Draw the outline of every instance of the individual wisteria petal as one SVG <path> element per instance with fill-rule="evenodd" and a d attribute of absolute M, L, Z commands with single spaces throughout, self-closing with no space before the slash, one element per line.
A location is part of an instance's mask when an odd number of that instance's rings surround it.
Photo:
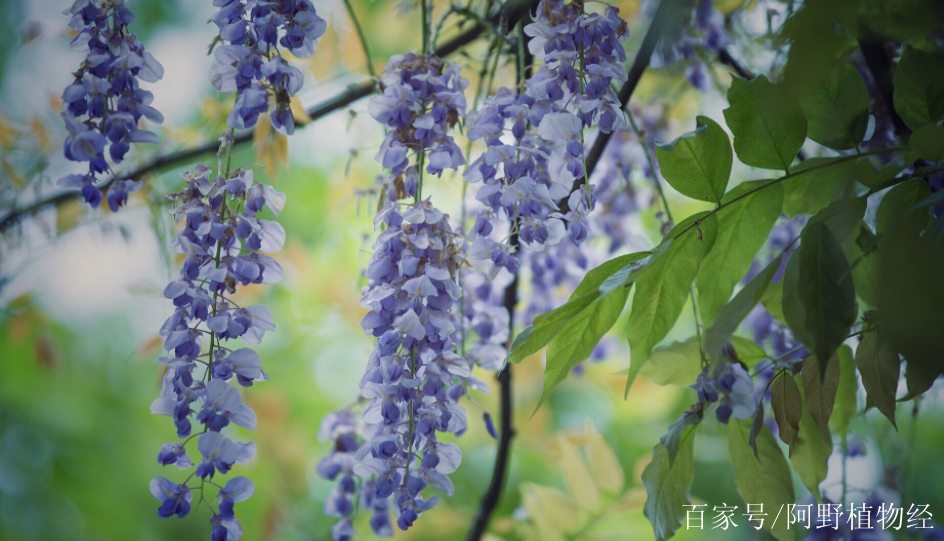
<path fill-rule="evenodd" d="M 296 95 L 303 85 L 303 76 L 300 70 L 286 61 L 281 53 L 283 48 L 299 58 L 306 58 L 315 53 L 318 39 L 325 33 L 327 22 L 317 15 L 314 5 L 308 0 L 295 0 L 280 2 L 263 2 L 255 0 L 214 0 L 213 4 L 220 9 L 210 20 L 218 27 L 221 44 L 214 52 L 215 61 L 210 72 L 211 83 L 221 92 L 237 92 L 237 101 L 226 122 L 233 128 L 253 128 L 260 116 L 269 113 L 271 124 L 281 133 L 291 135 L 294 131 L 295 122 L 291 109 L 291 98 Z"/>
<path fill-rule="evenodd" d="M 250 170 L 221 171 L 214 177 L 208 167 L 199 164 L 193 172 L 184 173 L 185 187 L 168 197 L 175 207 L 170 211 L 181 226 L 171 245 L 184 259 L 179 275 L 167 285 L 162 295 L 173 303 L 173 311 L 161 327 L 166 353 L 159 361 L 167 367 L 160 396 L 151 404 L 152 413 L 172 417 L 181 441 L 164 444 L 158 455 L 158 462 L 184 469 L 195 468 L 190 478 L 197 486 L 177 485 L 160 477 L 152 481 L 152 493 L 162 501 L 160 516 L 187 514 L 192 490 L 201 490 L 201 504 L 215 474 L 227 474 L 237 465 L 248 463 L 256 455 L 255 443 L 234 441 L 223 432 L 231 423 L 254 431 L 257 421 L 256 413 L 243 401 L 239 389 L 267 379 L 259 354 L 249 347 L 235 347 L 229 342 L 238 339 L 256 346 L 267 332 L 276 329 L 270 309 L 262 305 L 239 306 L 230 299 L 239 287 L 254 283 L 276 283 L 283 273 L 273 258 L 260 252 L 277 253 L 285 243 L 285 230 L 276 222 L 256 217 L 267 207 L 277 216 L 284 206 L 285 196 L 266 185 L 257 184 Z M 229 479 L 216 496 L 218 506 L 210 520 L 210 538 L 219 541 L 236 541 L 243 531 L 234 514 L 234 503 L 248 499 L 255 487 L 245 476 Z M 221 139 L 219 162 L 221 169 L 233 141 L 229 131 Z M 195 465 L 187 451 L 187 444 L 193 441 L 200 458 Z M 203 427 L 194 432 L 193 424 Z"/>
<path fill-rule="evenodd" d="M 149 488 L 152 495 L 161 502 L 158 512 L 159 517 L 165 518 L 176 515 L 180 518 L 185 517 L 191 510 L 192 493 L 186 485 L 180 485 L 162 477 L 155 477 L 150 481 Z"/>
<path fill-rule="evenodd" d="M 102 187 L 98 184 L 100 174 L 110 171 L 112 164 L 122 163 L 132 143 L 158 143 L 156 134 L 137 128 L 142 117 L 159 124 L 163 121 L 163 116 L 150 105 L 153 100 L 152 93 L 139 88 L 139 81 L 154 83 L 163 78 L 164 68 L 144 47 L 128 27 L 135 17 L 122 0 L 77 0 L 63 14 L 71 16 L 70 27 L 78 33 L 72 42 L 73 50 L 86 52 L 86 58 L 74 75 L 74 81 L 63 90 L 61 115 L 69 133 L 64 144 L 64 157 L 71 161 L 88 163 L 88 173 L 67 175 L 59 180 L 59 186 L 80 189 L 85 202 L 96 208 L 103 199 Z M 113 178 L 107 189 L 107 205 L 114 212 L 126 203 L 129 195 L 140 188 L 140 182 L 129 179 Z"/>

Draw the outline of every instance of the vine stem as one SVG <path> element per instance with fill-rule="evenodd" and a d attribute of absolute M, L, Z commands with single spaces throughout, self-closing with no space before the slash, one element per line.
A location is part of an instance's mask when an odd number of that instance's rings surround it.
<path fill-rule="evenodd" d="M 113 176 L 96 186 L 104 190 L 117 180 L 126 179 L 138 179 L 166 168 L 190 163 L 204 155 L 213 152 L 219 144 L 215 139 L 210 141 L 174 152 L 159 155 L 121 176 Z M 297 121 L 296 126 L 301 128 L 329 115 L 373 94 L 375 90 L 375 81 L 371 80 L 347 89 L 309 109 L 306 114 L 312 121 L 305 122 Z M 59 206 L 82 198 L 78 190 L 65 189 L 36 199 L 32 202 L 18 208 L 11 204 L 12 209 L 0 218 L 0 233 L 27 216 L 31 216 L 51 206 Z M 439 57 L 447 57 L 478 39 L 488 29 L 477 21 L 473 21 L 472 27 L 460 33 L 436 49 L 433 54 Z M 494 24 L 503 18 L 510 24 L 514 24 L 532 8 L 536 5 L 537 1 L 520 1 L 510 0 L 500 12 L 487 19 Z M 233 145 L 243 145 L 251 142 L 253 138 L 252 129 L 234 135 Z"/>
<path fill-rule="evenodd" d="M 474 518 L 465 541 L 480 541 L 486 530 L 491 517 L 500 500 L 510 456 L 510 446 L 514 433 L 512 425 L 512 391 L 511 387 L 512 365 L 506 362 L 496 376 L 500 387 L 500 423 L 499 442 L 494 469 L 490 483 L 480 502 L 479 509 Z M 670 17 L 680 15 L 679 0 L 664 0 L 659 4 L 629 71 L 627 81 L 620 90 L 619 97 L 621 108 L 625 108 L 643 73 L 648 67 L 652 53 Z M 586 183 L 600 159 L 606 145 L 610 138 L 610 134 L 599 133 L 587 157 L 584 177 L 576 182 L 572 190 L 576 190 Z M 509 313 L 512 326 L 514 319 L 514 308 L 518 300 L 518 278 L 517 273 L 505 290 L 503 304 Z M 514 226 L 508 242 L 513 246 L 518 246 L 518 228 Z M 569 210 L 567 197 L 559 205 L 563 214 Z M 511 332 L 507 346 L 508 348 L 515 333 Z M 525 66 L 530 66 L 532 62 L 525 62 Z"/>
<path fill-rule="evenodd" d="M 372 64 L 368 42 L 354 10 L 351 0 L 344 0 L 344 3 L 350 17 L 360 40 L 365 56 L 366 69 L 372 78 L 376 78 L 376 74 Z"/>

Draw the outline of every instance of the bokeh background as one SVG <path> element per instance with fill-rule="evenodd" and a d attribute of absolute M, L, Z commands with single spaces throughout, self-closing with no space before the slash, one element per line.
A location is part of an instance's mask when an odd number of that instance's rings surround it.
<path fill-rule="evenodd" d="M 174 228 L 162 196 L 178 187 L 180 168 L 163 168 L 118 215 L 72 202 L 17 223 L 0 237 L 0 540 L 184 540 L 209 538 L 209 515 L 200 508 L 185 519 L 160 520 L 146 484 L 163 470 L 155 458 L 161 445 L 175 438 L 171 422 L 148 412 L 161 384 L 159 327 L 172 308 L 160 294 L 179 264 L 166 247 Z M 255 172 L 289 196 L 281 221 L 289 236 L 280 260 L 286 279 L 277 286 L 243 288 L 239 301 L 270 306 L 278 327 L 258 348 L 271 379 L 243 394 L 259 416 L 257 460 L 240 470 L 257 484 L 255 496 L 239 506 L 246 540 L 328 540 L 332 520 L 321 511 L 332 484 L 316 477 L 313 467 L 328 449 L 315 437 L 323 415 L 352 402 L 373 341 L 359 327 L 361 275 L 372 243 L 372 199 L 364 197 L 380 167 L 371 159 L 382 134 L 361 101 L 300 130 L 288 141 L 260 129 L 255 142 L 236 151 L 233 163 L 258 164 Z M 492 526 L 492 539 L 539 539 L 551 537 L 546 526 L 562 519 L 586 521 L 585 539 L 648 539 L 653 533 L 642 512 L 646 494 L 639 477 L 660 434 L 695 398 L 692 389 L 658 386 L 643 376 L 624 402 L 622 376 L 612 375 L 628 365 L 628 351 L 617 323 L 608 353 L 556 388 L 543 408 L 529 419 L 542 389 L 542 355 L 524 362 L 514 375 L 516 435 L 507 487 Z M 67 0 L 2 0 L 0 55 L 0 206 L 5 210 L 58 190 L 54 181 L 71 169 L 60 153 L 65 131 L 58 116 L 59 96 L 82 56 L 68 48 Z M 211 62 L 205 51 L 217 30 L 206 22 L 215 10 L 209 0 L 129 0 L 136 15 L 132 28 L 166 69 L 164 80 L 150 88 L 165 119 L 159 147 L 133 150 L 139 160 L 218 137 L 233 97 L 215 94 L 207 75 Z M 873 412 L 855 417 L 854 427 L 866 453 L 846 460 L 849 486 L 866 492 L 893 477 L 905 503 L 929 503 L 931 511 L 944 513 L 940 451 L 944 428 L 939 388 L 923 402 L 917 423 L 908 415 L 911 404 L 899 408 L 899 432 Z M 497 412 L 495 397 L 479 393 L 468 403 L 470 428 L 460 441 L 465 460 L 453 477 L 457 492 L 400 539 L 462 539 L 489 479 L 496 446 L 479 420 L 483 411 Z M 669 138 L 691 129 L 700 111 L 719 119 L 730 75 L 724 67 L 706 62 L 715 83 L 703 92 L 691 86 L 684 63 L 645 74 L 633 105 Z M 312 60 L 298 63 L 307 77 L 299 102 L 307 108 L 366 78 L 364 53 L 341 1 L 318 0 L 317 9 L 330 25 Z M 597 475 L 622 477 L 625 487 L 613 501 L 590 513 L 569 506 L 564 473 L 576 465 L 563 459 L 561 440 L 583 448 L 590 425 L 601 433 L 619 461 Z M 381 69 L 387 57 L 419 46 L 418 12 L 403 9 L 396 0 L 353 2 L 370 44 L 374 68 Z M 699 429 L 693 495 L 700 502 L 743 506 L 733 484 L 724 428 L 712 420 Z M 762 71 L 777 61 L 777 48 L 764 35 L 784 12 L 781 3 L 731 0 L 717 3 L 742 29 L 737 45 L 746 63 Z M 633 235 L 629 248 L 646 248 L 660 237 L 660 224 L 640 159 L 629 178 L 639 188 L 639 211 L 630 219 Z M 456 214 L 462 177 L 448 174 L 426 185 L 436 204 Z M 647 21 L 638 0 L 617 2 L 633 33 L 627 47 L 631 59 Z M 752 539 L 763 535 L 743 526 L 735 531 L 680 531 L 678 539 Z M 456 57 L 474 84 L 486 44 L 478 42 Z M 687 309 L 668 340 L 691 336 L 693 323 Z M 669 193 L 677 218 L 702 209 Z M 827 490 L 837 486 L 842 459 L 837 451 L 831 459 Z M 736 181 L 762 177 L 743 168 L 735 170 Z M 509 85 L 513 73 L 502 67 L 496 80 Z M 454 20 L 443 28 L 444 40 L 457 31 Z M 359 525 L 364 539 L 371 539 L 369 527 Z M 436 2 L 438 15 L 449 4 Z"/>

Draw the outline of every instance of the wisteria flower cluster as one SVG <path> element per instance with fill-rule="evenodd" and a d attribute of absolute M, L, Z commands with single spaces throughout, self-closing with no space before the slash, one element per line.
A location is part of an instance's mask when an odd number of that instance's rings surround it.
<path fill-rule="evenodd" d="M 375 218 L 375 226 L 380 232 L 365 274 L 369 281 L 360 304 L 369 310 L 360 325 L 378 340 L 360 384 L 364 407 L 360 430 L 363 443 L 358 445 L 351 412 L 342 411 L 325 418 L 321 436 L 334 442 L 334 451 L 317 466 L 320 476 L 339 482 L 326 503 L 325 512 L 341 520 L 332 528 L 335 540 L 347 539 L 355 534 L 351 521 L 358 478 L 364 479 L 359 489 L 362 508 L 371 512 L 370 526 L 377 535 L 391 536 L 390 510 L 394 511 L 398 528 L 408 530 L 423 512 L 438 504 L 438 497 L 424 498 L 423 491 L 429 485 L 451 496 L 454 486 L 448 477 L 458 466 L 462 456 L 457 445 L 438 441 L 438 432 L 460 435 L 467 429 L 465 410 L 457 403 L 470 386 L 485 386 L 471 376 L 471 363 L 459 354 L 458 309 L 462 291 L 456 279 L 465 258 L 462 241 L 449 225 L 449 218 L 427 199 L 421 199 L 422 183 L 423 161 L 429 174 L 439 174 L 445 169 L 456 169 L 465 161 L 448 132 L 466 112 L 462 91 L 467 85 L 456 66 L 434 57 L 411 54 L 392 57 L 380 80 L 381 95 L 371 99 L 370 114 L 389 130 L 376 159 L 393 173 L 381 177 L 385 200 Z M 399 202 L 412 195 L 413 203 Z"/>
<path fill-rule="evenodd" d="M 439 175 L 446 169 L 455 170 L 466 163 L 462 153 L 449 132 L 465 114 L 466 103 L 464 94 L 469 82 L 460 76 L 460 68 L 457 64 L 444 61 L 434 56 L 419 55 L 411 53 L 391 57 L 387 67 L 381 75 L 378 85 L 381 95 L 369 100 L 369 113 L 389 130 L 375 158 L 386 169 L 390 169 L 394 176 L 405 172 L 413 157 L 418 158 L 420 166 L 425 163 L 427 173 Z M 406 171 L 404 178 L 405 195 L 412 196 L 416 195 L 417 170 Z"/>
<path fill-rule="evenodd" d="M 584 13 L 583 3 L 546 0 L 539 4 L 534 22 L 526 27 L 529 51 L 544 62 L 517 94 L 506 87 L 485 100 L 485 105 L 470 118 L 469 139 L 484 140 L 488 149 L 463 172 L 466 182 L 481 183 L 475 197 L 483 207 L 469 233 L 472 240 L 469 256 L 487 276 L 483 279 L 470 279 L 478 284 L 466 309 L 467 324 L 477 334 L 469 349 L 470 355 L 496 367 L 505 359 L 501 347 L 508 334 L 493 332 L 501 326 L 506 328 L 509 317 L 501 302 L 502 287 L 494 282 L 504 268 L 510 275 L 517 272 L 521 263 L 510 240 L 515 237 L 526 250 L 534 287 L 533 308 L 526 311 L 528 318 L 550 308 L 555 296 L 549 293 L 571 273 L 571 265 L 586 271 L 588 260 L 579 248 L 591 232 L 588 219 L 600 195 L 593 184 L 574 189 L 575 182 L 585 176 L 584 129 L 597 126 L 602 133 L 611 133 L 627 126 L 618 98 L 611 86 L 623 84 L 628 76 L 620 63 L 626 59 L 622 44 L 628 36 L 626 24 L 619 16 L 617 8 L 607 7 L 603 13 Z M 516 235 L 497 240 L 500 222 L 506 222 Z M 607 195 L 617 196 L 618 188 L 610 182 Z M 560 202 L 567 202 L 567 213 L 561 212 Z"/>
<path fill-rule="evenodd" d="M 183 517 L 190 511 L 194 490 L 210 510 L 213 541 L 235 541 L 242 533 L 233 511 L 234 503 L 249 498 L 255 487 L 246 477 L 230 478 L 223 487 L 212 481 L 216 473 L 226 475 L 234 465 L 246 463 L 255 456 L 255 444 L 235 442 L 222 432 L 230 423 L 254 431 L 257 415 L 243 402 L 236 383 L 245 388 L 268 378 L 255 351 L 248 347 L 233 348 L 222 345 L 240 337 L 248 345 L 258 345 L 266 332 L 276 329 L 269 309 L 262 305 L 241 307 L 231 299 L 238 286 L 276 283 L 283 277 L 280 265 L 266 253 L 279 252 L 285 240 L 285 230 L 276 222 L 256 217 L 266 207 L 277 216 L 283 207 L 286 197 L 269 186 L 254 182 L 252 170 L 238 170 L 229 175 L 222 159 L 232 142 L 229 131 L 222 138 L 218 175 L 212 178 L 211 170 L 201 164 L 183 176 L 188 185 L 169 197 L 175 206 L 172 212 L 183 227 L 172 242 L 177 252 L 187 256 L 178 277 L 167 286 L 163 295 L 174 303 L 174 311 L 161 328 L 166 355 L 159 360 L 167 367 L 160 396 L 152 403 L 151 412 L 173 418 L 179 440 L 162 446 L 157 462 L 192 471 L 181 484 L 159 476 L 151 481 L 151 493 L 162 502 L 158 515 Z M 188 456 L 187 445 L 194 440 L 202 459 L 197 465 Z M 205 493 L 213 487 L 218 488 L 216 510 Z M 203 428 L 194 432 L 193 421 Z"/>
<path fill-rule="evenodd" d="M 64 156 L 71 161 L 88 163 L 87 173 L 66 175 L 57 182 L 61 186 L 80 189 L 85 201 L 96 208 L 103 199 L 102 189 L 96 184 L 100 175 L 112 169 L 109 163 L 122 163 L 132 143 L 158 143 L 155 133 L 139 129 L 139 122 L 142 117 L 159 124 L 164 120 L 162 114 L 151 106 L 153 94 L 139 87 L 139 81 L 154 83 L 163 77 L 164 69 L 127 27 L 135 17 L 122 0 L 77 0 L 64 14 L 71 16 L 70 27 L 77 32 L 71 43 L 72 49 L 86 51 L 86 58 L 74 75 L 74 82 L 65 89 L 62 96 L 62 115 L 69 133 L 64 145 Z M 107 188 L 107 200 L 110 210 L 115 211 L 126 202 L 129 194 L 140 188 L 140 180 L 114 178 Z"/>
<path fill-rule="evenodd" d="M 213 5 L 220 9 L 211 19 L 219 27 L 221 44 L 214 52 L 215 62 L 211 69 L 211 82 L 221 92 L 237 92 L 237 101 L 228 118 L 228 125 L 234 128 L 250 128 L 255 126 L 259 116 L 269 112 L 272 125 L 281 133 L 291 135 L 294 131 L 294 120 L 291 109 L 291 99 L 303 86 L 303 76 L 300 70 L 289 63 L 282 55 L 282 49 L 301 59 L 314 55 L 319 39 L 328 27 L 326 21 L 318 16 L 310 0 L 213 0 Z M 274 106 L 270 108 L 270 98 L 274 99 Z"/>
<path fill-rule="evenodd" d="M 727 424 L 730 419 L 749 419 L 753 414 L 757 405 L 753 396 L 754 390 L 754 382 L 747 370 L 739 362 L 730 362 L 705 367 L 691 387 L 697 391 L 699 402 L 705 406 L 717 402 L 716 417 L 721 423 Z"/>
<path fill-rule="evenodd" d="M 584 176 L 584 129 L 596 126 L 605 134 L 626 126 L 617 95 L 610 86 L 623 84 L 627 76 L 620 63 L 626 58 L 621 43 L 628 35 L 625 22 L 619 18 L 617 9 L 608 6 L 604 14 L 583 13 L 582 3 L 547 0 L 539 5 L 534 22 L 524 29 L 530 37 L 529 49 L 544 62 L 519 95 L 504 87 L 489 99 L 470 121 L 469 137 L 473 140 L 484 139 L 488 149 L 463 173 L 467 182 L 482 183 L 475 197 L 487 208 L 471 232 L 474 240 L 469 258 L 484 261 L 491 277 L 502 267 L 514 273 L 518 265 L 511 246 L 491 240 L 489 233 L 495 228 L 485 224 L 498 218 L 514 224 L 522 246 L 533 251 L 540 251 L 559 242 L 568 234 L 578 244 L 587 238 L 586 216 L 594 206 L 593 188 L 584 186 L 574 191 L 574 182 Z M 567 199 L 568 211 L 563 215 L 558 204 Z"/>

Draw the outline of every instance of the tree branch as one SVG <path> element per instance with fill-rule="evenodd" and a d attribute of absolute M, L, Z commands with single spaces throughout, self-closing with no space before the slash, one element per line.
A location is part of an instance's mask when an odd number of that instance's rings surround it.
<path fill-rule="evenodd" d="M 882 42 L 860 39 L 859 45 L 869 70 L 870 71 L 881 96 L 899 139 L 906 140 L 911 131 L 905 124 L 895 109 L 893 97 L 894 90 L 889 59 Z"/>
<path fill-rule="evenodd" d="M 214 153 L 218 145 L 218 140 L 211 140 L 199 145 L 159 156 L 120 176 L 120 179 L 136 179 L 164 168 L 191 162 L 203 155 Z M 306 112 L 312 121 L 304 124 L 298 123 L 298 127 L 303 127 L 372 94 L 376 88 L 372 80 L 352 87 L 316 105 Z M 60 206 L 70 201 L 81 199 L 79 190 L 62 190 L 36 200 L 22 207 L 12 209 L 0 219 L 0 232 L 23 219 L 51 206 Z M 437 48 L 434 54 L 442 58 L 450 55 L 479 38 L 488 29 L 477 21 L 473 21 L 474 25 Z M 511 0 L 500 11 L 487 20 L 493 24 L 497 24 L 502 20 L 507 21 L 509 27 L 517 22 L 536 2 L 527 0 Z M 252 131 L 243 131 L 234 136 L 234 145 L 242 145 L 252 141 Z M 107 179 L 100 187 L 106 188 L 119 177 Z"/>

